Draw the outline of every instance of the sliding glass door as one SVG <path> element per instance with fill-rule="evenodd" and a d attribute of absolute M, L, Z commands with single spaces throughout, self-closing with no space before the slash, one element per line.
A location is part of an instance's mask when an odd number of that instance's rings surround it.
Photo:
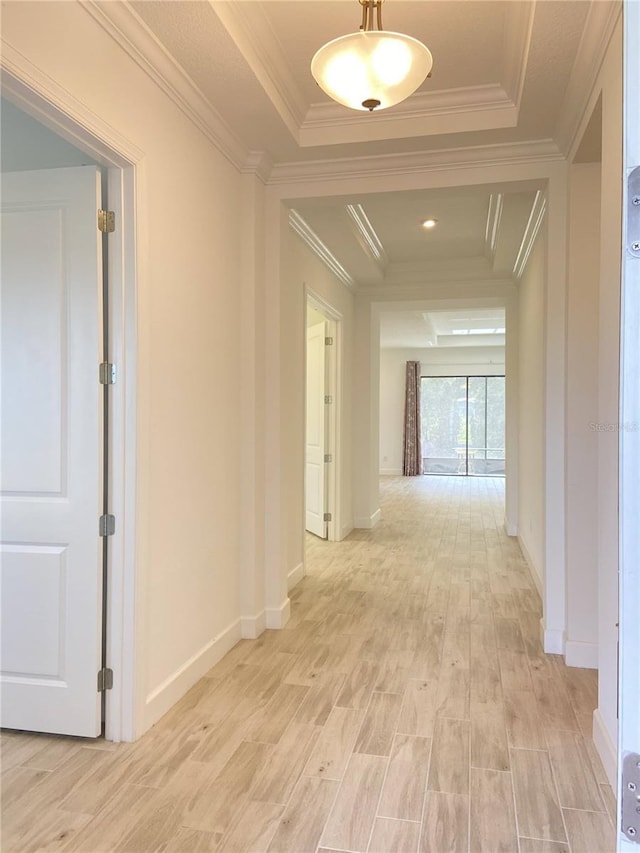
<path fill-rule="evenodd" d="M 423 469 L 425 474 L 438 474 L 488 476 L 505 476 L 505 376 L 464 376 L 460 377 L 422 377 L 421 402 Z"/>

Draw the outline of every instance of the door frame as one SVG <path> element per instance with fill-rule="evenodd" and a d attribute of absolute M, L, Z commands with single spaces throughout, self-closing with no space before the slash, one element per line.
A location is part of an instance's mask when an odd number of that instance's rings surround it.
<path fill-rule="evenodd" d="M 305 364 L 306 366 L 306 309 L 308 304 L 323 314 L 327 323 L 327 336 L 334 338 L 334 345 L 326 349 L 326 360 L 325 383 L 326 393 L 333 397 L 333 404 L 328 407 L 325 434 L 325 446 L 329 447 L 333 457 L 332 463 L 328 466 L 326 482 L 327 510 L 333 516 L 327 527 L 327 541 L 340 541 L 342 528 L 341 521 L 342 513 L 340 495 L 340 485 L 342 481 L 342 459 L 341 436 L 342 408 L 342 316 L 332 305 L 305 283 L 304 292 Z M 306 436 L 306 403 L 305 410 L 304 427 Z M 306 370 L 305 373 L 305 393 L 304 397 L 306 401 Z"/>
<path fill-rule="evenodd" d="M 116 231 L 109 235 L 109 355 L 117 367 L 117 378 L 110 401 L 110 431 L 108 448 L 111 512 L 116 516 L 116 532 L 109 539 L 107 569 L 109 580 L 107 599 L 107 663 L 113 671 L 113 688 L 106 692 L 105 738 L 114 741 L 133 741 L 136 736 L 139 716 L 136 683 L 137 602 L 136 597 L 136 516 L 137 286 L 136 243 L 142 238 L 137 211 L 137 189 L 141 180 L 142 152 L 130 143 L 8 45 L 4 45 L 2 59 L 2 95 L 22 110 L 90 156 L 107 170 L 108 205 L 116 213 Z"/>
<path fill-rule="evenodd" d="M 637 475 L 640 458 L 640 392 L 638 382 L 640 367 L 640 351 L 638 347 L 638 329 L 640 325 L 640 257 L 634 256 L 627 246 L 637 237 L 629 230 L 628 177 L 633 169 L 640 167 L 640 120 L 638 72 L 640 65 L 637 48 L 640 37 L 640 4 L 626 1 L 624 7 L 623 88 L 623 207 L 621 268 L 622 272 L 621 309 L 619 460 L 619 632 L 618 699 L 619 704 L 617 790 L 617 851 L 637 851 L 637 843 L 623 835 L 621 799 L 623 791 L 623 762 L 626 754 L 640 753 L 640 711 L 638 705 L 640 690 L 640 624 L 637 617 L 637 605 L 640 595 L 640 538 L 637 521 L 640 508 L 640 486 Z"/>

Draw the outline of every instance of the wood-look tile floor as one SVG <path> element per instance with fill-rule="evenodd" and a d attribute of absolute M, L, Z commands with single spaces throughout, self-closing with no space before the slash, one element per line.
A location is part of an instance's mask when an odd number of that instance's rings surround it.
<path fill-rule="evenodd" d="M 292 591 L 292 619 L 284 631 L 268 631 L 256 641 L 242 641 L 136 744 L 115 744 L 9 733 L 2 733 L 2 851 L 31 851 L 197 851 L 303 853 L 335 851 L 406 853 L 482 851 L 516 853 L 603 853 L 614 850 L 613 796 L 589 736 L 597 692 L 595 672 L 566 668 L 561 658 L 542 654 L 539 637 L 540 601 L 517 543 L 502 532 L 504 485 L 502 480 L 424 477 L 382 479 L 383 522 L 373 531 L 356 531 L 343 543 L 328 543 L 308 537 L 306 578 Z"/>

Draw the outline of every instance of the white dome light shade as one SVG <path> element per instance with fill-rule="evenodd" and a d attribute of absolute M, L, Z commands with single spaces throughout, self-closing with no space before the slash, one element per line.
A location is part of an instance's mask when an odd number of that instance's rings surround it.
<path fill-rule="evenodd" d="M 348 107 L 359 110 L 383 109 L 395 105 L 405 99 L 415 91 L 429 74 L 433 64 L 432 55 L 426 46 L 416 39 L 403 34 L 385 31 L 361 31 L 340 37 L 326 44 L 316 52 L 311 63 L 311 72 L 317 83 L 331 98 Z"/>

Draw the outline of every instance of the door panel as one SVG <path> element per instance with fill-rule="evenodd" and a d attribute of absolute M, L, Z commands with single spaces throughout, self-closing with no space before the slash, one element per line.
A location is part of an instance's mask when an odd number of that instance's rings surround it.
<path fill-rule="evenodd" d="M 100 205 L 100 174 L 95 167 L 3 174 L 2 225 L 2 292 L 1 399 L 3 421 L 1 491 L 2 508 L 1 575 L 2 586 L 1 723 L 5 727 L 88 736 L 100 734 L 100 697 L 96 690 L 101 648 L 101 544 L 98 534 L 101 491 L 101 399 L 97 373 L 100 352 L 101 242 L 96 213 Z"/>
<path fill-rule="evenodd" d="M 305 488 L 306 530 L 322 538 L 327 538 L 327 526 L 324 520 L 325 504 L 325 405 L 324 401 L 325 389 L 325 322 L 307 328 L 307 371 L 306 394 L 306 445 Z"/>

